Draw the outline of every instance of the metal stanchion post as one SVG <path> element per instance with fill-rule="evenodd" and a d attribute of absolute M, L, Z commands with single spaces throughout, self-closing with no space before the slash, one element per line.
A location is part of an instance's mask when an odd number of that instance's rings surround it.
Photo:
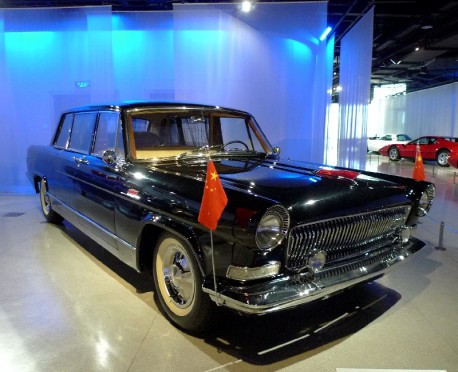
<path fill-rule="evenodd" d="M 435 166 L 433 166 L 432 169 L 432 178 L 435 178 Z"/>
<path fill-rule="evenodd" d="M 440 225 L 439 240 L 439 244 L 436 248 L 436 250 L 446 250 L 443 246 L 444 227 L 445 225 L 443 221 L 442 220 Z"/>

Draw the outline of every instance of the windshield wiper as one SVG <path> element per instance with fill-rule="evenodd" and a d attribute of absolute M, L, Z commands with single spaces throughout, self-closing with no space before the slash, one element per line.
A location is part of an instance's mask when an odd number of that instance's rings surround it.
<path fill-rule="evenodd" d="M 225 156 L 233 156 L 237 157 L 244 156 L 267 156 L 266 152 L 260 152 L 255 150 L 243 149 L 238 148 L 234 149 L 224 150 L 224 145 L 219 144 L 217 145 L 211 145 L 213 146 L 205 145 L 197 148 L 183 153 L 177 156 L 178 159 L 191 158 L 201 158 L 209 155 L 218 157 Z"/>
<path fill-rule="evenodd" d="M 177 156 L 179 159 L 186 158 L 190 158 L 201 157 L 209 154 L 211 150 L 217 149 L 221 150 L 222 149 L 222 145 L 216 145 L 208 146 L 210 145 L 205 145 L 185 152 L 180 154 Z"/>
<path fill-rule="evenodd" d="M 190 151 L 190 153 L 193 153 L 203 151 L 208 152 L 211 150 L 218 149 L 222 150 L 223 149 L 223 145 L 222 144 L 218 144 L 216 145 L 211 145 L 213 146 L 207 145 L 205 145 L 197 148 Z"/>

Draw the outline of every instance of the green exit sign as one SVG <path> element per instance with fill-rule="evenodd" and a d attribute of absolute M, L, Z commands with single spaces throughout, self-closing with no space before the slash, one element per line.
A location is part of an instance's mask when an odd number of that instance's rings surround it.
<path fill-rule="evenodd" d="M 90 81 L 76 81 L 75 84 L 76 87 L 79 88 L 86 88 L 90 87 Z"/>

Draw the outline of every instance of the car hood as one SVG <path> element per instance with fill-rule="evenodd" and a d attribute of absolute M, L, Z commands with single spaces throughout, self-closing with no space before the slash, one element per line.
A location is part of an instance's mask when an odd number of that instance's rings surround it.
<path fill-rule="evenodd" d="M 410 192 L 404 184 L 407 179 L 402 179 L 398 177 L 359 171 L 349 171 L 343 168 L 331 167 L 310 163 L 289 161 L 285 162 L 262 159 L 221 159 L 213 161 L 228 196 L 229 203 L 242 204 L 246 208 L 254 210 L 276 204 L 282 204 L 294 215 L 303 222 L 308 219 L 315 219 L 319 216 L 330 218 L 338 215 L 356 213 L 384 208 L 411 202 L 406 195 Z M 185 165 L 177 163 L 164 164 L 159 167 L 169 172 L 188 176 L 201 182 L 205 181 L 206 162 L 196 161 Z"/>

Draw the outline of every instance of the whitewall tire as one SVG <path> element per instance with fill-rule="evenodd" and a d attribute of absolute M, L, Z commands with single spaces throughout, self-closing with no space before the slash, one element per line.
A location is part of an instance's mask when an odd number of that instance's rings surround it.
<path fill-rule="evenodd" d="M 211 320 L 215 306 L 208 295 L 204 294 L 202 290 L 202 275 L 195 257 L 188 243 L 177 236 L 169 233 L 164 233 L 159 240 L 156 246 L 153 258 L 153 274 L 157 298 L 162 309 L 171 321 L 185 330 L 199 332 L 204 330 L 209 324 Z"/>

